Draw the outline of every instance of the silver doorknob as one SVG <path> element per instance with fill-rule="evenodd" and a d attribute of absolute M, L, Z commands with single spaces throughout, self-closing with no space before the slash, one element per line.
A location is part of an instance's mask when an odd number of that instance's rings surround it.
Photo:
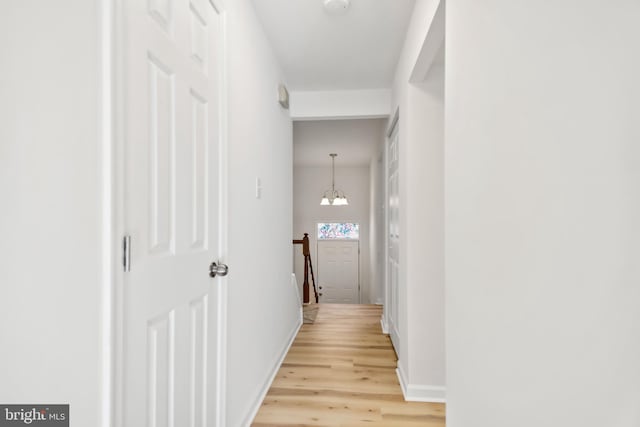
<path fill-rule="evenodd" d="M 228 266 L 224 264 L 217 264 L 216 262 L 212 262 L 210 265 L 209 270 L 209 275 L 213 278 L 217 276 L 225 276 L 228 274 L 228 270 L 229 270 Z"/>

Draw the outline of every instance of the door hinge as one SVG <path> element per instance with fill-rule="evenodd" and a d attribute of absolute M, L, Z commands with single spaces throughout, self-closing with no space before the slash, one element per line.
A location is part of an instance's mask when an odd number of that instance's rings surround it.
<path fill-rule="evenodd" d="M 131 267 L 131 236 L 127 235 L 123 237 L 123 241 L 122 245 L 123 249 L 123 260 L 122 258 L 124 272 L 129 272 Z"/>

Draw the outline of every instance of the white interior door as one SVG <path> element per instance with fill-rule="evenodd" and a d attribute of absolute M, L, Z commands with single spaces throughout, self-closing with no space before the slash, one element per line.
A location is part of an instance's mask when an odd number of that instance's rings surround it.
<path fill-rule="evenodd" d="M 222 250 L 220 236 L 220 183 L 225 181 L 220 174 L 220 122 L 221 18 L 209 0 L 126 0 L 124 4 L 124 123 L 126 176 L 124 180 L 125 206 L 125 231 L 132 239 L 131 269 L 125 276 L 123 287 L 122 412 L 123 425 L 127 427 L 219 426 L 218 404 L 220 311 L 222 278 L 209 276 L 210 262 L 219 260 Z"/>
<path fill-rule="evenodd" d="M 398 303 L 399 297 L 398 293 L 399 273 L 399 246 L 400 242 L 399 225 L 399 205 L 398 156 L 399 146 L 398 125 L 397 121 L 390 135 L 387 156 L 387 163 L 388 179 L 387 186 L 388 192 L 387 225 L 388 260 L 387 265 L 387 297 L 386 301 L 387 305 L 386 309 L 388 313 L 388 326 L 391 339 L 397 353 L 400 353 L 400 343 L 398 327 Z"/>
<path fill-rule="evenodd" d="M 320 303 L 346 303 L 355 304 L 359 303 L 359 241 L 322 240 L 318 242 L 318 272 L 317 277 L 320 295 L 319 300 Z"/>

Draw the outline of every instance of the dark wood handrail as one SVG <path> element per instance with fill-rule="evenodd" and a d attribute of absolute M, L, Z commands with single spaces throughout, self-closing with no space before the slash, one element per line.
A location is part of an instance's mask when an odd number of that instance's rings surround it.
<path fill-rule="evenodd" d="M 292 244 L 301 244 L 304 257 L 304 270 L 303 293 L 303 303 L 309 303 L 309 271 L 311 274 L 312 284 L 316 303 L 320 302 L 319 301 L 319 296 L 316 287 L 310 253 L 310 246 L 309 242 L 308 233 L 304 233 L 303 239 L 294 239 Z"/>

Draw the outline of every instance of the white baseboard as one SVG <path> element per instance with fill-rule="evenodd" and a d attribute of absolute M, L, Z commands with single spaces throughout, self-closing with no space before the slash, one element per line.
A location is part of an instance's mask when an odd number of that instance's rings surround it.
<path fill-rule="evenodd" d="M 301 310 L 299 320 L 293 329 L 292 332 L 277 361 L 272 368 L 271 372 L 264 384 L 262 386 L 259 394 L 250 407 L 251 409 L 241 425 L 249 427 L 257 414 L 268 391 L 276 376 L 278 371 L 297 335 L 297 334 L 303 323 L 302 316 L 302 312 Z"/>
<path fill-rule="evenodd" d="M 380 321 L 383 334 L 389 334 L 388 325 L 384 316 L 383 314 Z"/>
<path fill-rule="evenodd" d="M 299 318 L 300 326 L 303 322 L 303 308 L 300 302 L 302 301 L 302 297 L 301 297 L 295 274 L 296 273 L 292 273 L 291 282 L 295 290 L 297 307 L 298 305 L 299 309 Z"/>
<path fill-rule="evenodd" d="M 404 397 L 406 401 L 439 403 L 446 403 L 446 387 L 442 386 L 437 386 L 414 384 L 407 384 L 406 377 L 400 364 L 396 370 L 396 371 Z"/>

